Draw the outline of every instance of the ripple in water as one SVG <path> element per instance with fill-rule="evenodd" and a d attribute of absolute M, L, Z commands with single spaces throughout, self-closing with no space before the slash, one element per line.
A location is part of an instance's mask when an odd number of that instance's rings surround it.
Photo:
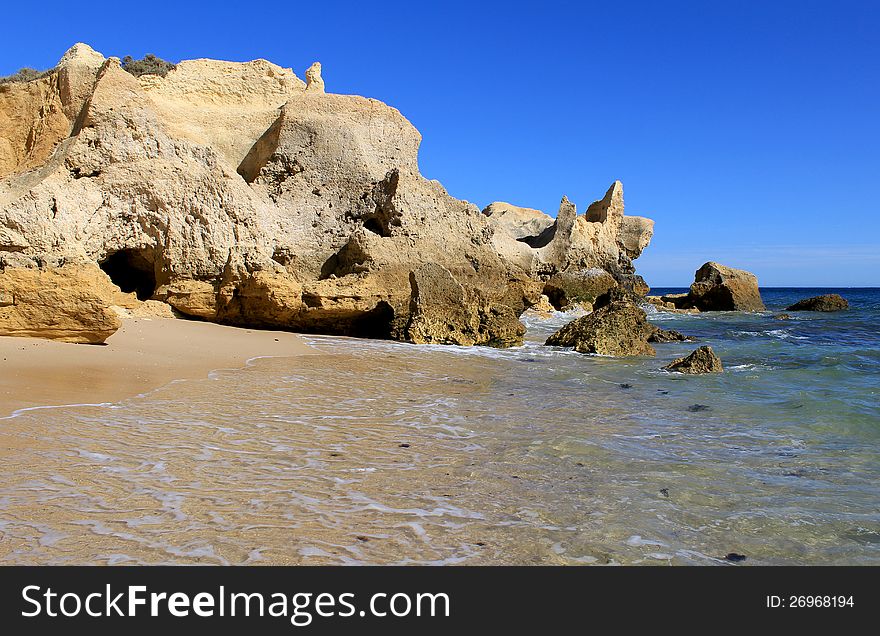
<path fill-rule="evenodd" d="M 746 563 L 880 564 L 879 450 L 880 339 L 876 331 L 879 299 L 846 292 L 855 308 L 839 316 L 805 316 L 783 326 L 770 315 L 654 315 L 650 317 L 712 345 L 725 362 L 726 374 L 690 377 L 660 371 L 664 363 L 698 346 L 682 342 L 659 346 L 657 359 L 614 360 L 541 346 L 547 335 L 573 317 L 557 313 L 550 321 L 528 316 L 527 344 L 511 350 L 416 346 L 325 337 L 309 338 L 317 354 L 293 358 L 259 359 L 244 370 L 215 372 L 208 380 L 181 382 L 120 404 L 26 411 L 3 421 L 4 433 L 19 439 L 3 465 L 0 492 L 0 559 L 3 563 L 434 564 L 604 564 L 721 564 L 731 551 L 748 556 Z M 768 305 L 789 303 L 786 293 L 764 292 Z"/>

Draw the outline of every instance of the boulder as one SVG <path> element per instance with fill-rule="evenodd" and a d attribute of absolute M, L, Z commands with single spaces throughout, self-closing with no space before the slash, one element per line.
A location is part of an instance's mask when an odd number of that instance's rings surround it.
<path fill-rule="evenodd" d="M 719 373 L 723 371 L 723 367 L 721 361 L 710 346 L 705 345 L 700 347 L 685 357 L 677 359 L 668 365 L 664 367 L 665 370 L 687 374 Z"/>
<path fill-rule="evenodd" d="M 774 319 L 779 320 L 790 320 L 791 318 L 790 314 L 785 313 L 782 313 L 774 315 Z"/>
<path fill-rule="evenodd" d="M 656 330 L 647 320 L 645 312 L 637 306 L 626 303 L 612 303 L 574 321 L 566 325 L 548 338 L 545 344 L 549 346 L 573 347 L 578 352 L 620 357 L 627 356 L 653 356 L 657 353 L 647 340 Z"/>
<path fill-rule="evenodd" d="M 49 269 L 8 268 L 0 272 L 0 335 L 45 338 L 66 342 L 95 344 L 102 343 L 121 326 L 121 319 L 111 307 L 113 292 L 119 293 L 100 269 L 94 266 L 68 265 Z"/>
<path fill-rule="evenodd" d="M 661 301 L 671 303 L 678 309 L 697 309 L 701 311 L 763 311 L 765 308 L 761 298 L 756 276 L 747 271 L 732 268 L 713 262 L 707 262 L 696 271 L 695 280 L 687 294 L 673 294 L 662 296 Z"/>
<path fill-rule="evenodd" d="M 611 274 L 605 270 L 596 268 L 585 270 L 570 270 L 553 274 L 544 285 L 543 292 L 549 299 L 552 305 L 557 309 L 563 309 L 578 303 L 588 303 L 595 306 L 597 299 L 619 285 Z"/>
<path fill-rule="evenodd" d="M 620 302 L 637 305 L 643 304 L 646 300 L 644 296 L 637 293 L 628 287 L 619 286 L 610 289 L 596 298 L 594 304 L 594 308 L 600 308 L 615 302 Z"/>
<path fill-rule="evenodd" d="M 216 284 L 210 282 L 187 279 L 178 279 L 174 283 L 163 286 L 157 290 L 156 297 L 164 301 L 180 313 L 189 317 L 212 321 L 217 320 L 217 306 L 218 300 Z"/>
<path fill-rule="evenodd" d="M 848 308 L 849 304 L 847 300 L 838 294 L 826 294 L 801 300 L 794 304 L 786 308 L 786 311 L 808 311 L 831 312 L 843 310 Z"/>

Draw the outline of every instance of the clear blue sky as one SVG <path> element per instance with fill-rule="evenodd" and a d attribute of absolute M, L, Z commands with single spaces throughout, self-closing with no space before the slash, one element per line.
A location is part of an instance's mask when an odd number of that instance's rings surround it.
<path fill-rule="evenodd" d="M 880 285 L 880 36 L 880 1 L 814 1 L 698 2 L 609 0 L 577 3 L 451 2 L 428 7 L 418 2 L 153 2 L 108 4 L 40 3 L 37 10 L 19 2 L 4 7 L 4 32 L 0 44 L 0 75 L 24 66 L 51 67 L 70 44 L 83 40 L 108 56 L 155 54 L 170 60 L 209 57 L 242 61 L 262 57 L 295 69 L 300 76 L 312 61 L 321 60 L 328 91 L 373 96 L 399 108 L 422 132 L 421 168 L 426 177 L 439 179 L 453 195 L 484 205 L 500 199 L 554 213 L 564 193 L 583 210 L 617 178 L 625 184 L 627 211 L 656 219 L 655 239 L 636 266 L 653 286 L 688 285 L 697 266 L 710 259 L 754 271 L 763 285 Z"/>

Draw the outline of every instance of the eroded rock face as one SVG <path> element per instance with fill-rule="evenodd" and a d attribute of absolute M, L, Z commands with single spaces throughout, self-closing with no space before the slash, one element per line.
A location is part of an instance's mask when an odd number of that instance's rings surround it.
<path fill-rule="evenodd" d="M 121 326 L 120 318 L 111 307 L 113 300 L 125 305 L 126 299 L 101 270 L 93 266 L 69 265 L 48 270 L 33 268 L 9 268 L 0 272 L 0 336 L 38 337 L 74 343 L 102 343 Z"/>
<path fill-rule="evenodd" d="M 687 356 L 676 360 L 664 367 L 665 370 L 688 374 L 719 373 L 723 371 L 723 367 L 721 361 L 714 352 L 711 347 L 706 345 L 700 347 Z"/>
<path fill-rule="evenodd" d="M 597 299 L 607 294 L 610 290 L 618 288 L 618 283 L 610 273 L 602 269 L 594 268 L 589 270 L 571 270 L 557 273 L 551 276 L 544 285 L 543 292 L 556 309 L 564 309 L 577 303 L 597 305 Z"/>
<path fill-rule="evenodd" d="M 650 239 L 652 221 L 623 216 L 622 186 L 617 181 L 592 213 L 580 216 L 565 198 L 556 220 L 538 211 L 494 203 L 484 215 L 473 205 L 450 196 L 438 182 L 424 179 L 418 169 L 419 133 L 397 110 L 372 99 L 326 93 L 319 63 L 311 66 L 301 81 L 292 71 L 263 60 L 241 63 L 201 60 L 183 61 L 165 77 L 128 75 L 115 57 L 107 59 L 85 45 L 76 45 L 45 79 L 0 88 L 0 268 L 58 267 L 65 263 L 106 266 L 120 285 L 120 278 L 139 277 L 138 295 L 164 301 L 186 316 L 232 324 L 373 337 L 480 344 L 516 344 L 522 339 L 516 316 L 538 300 L 551 278 L 566 298 L 593 294 L 596 282 L 620 284 L 635 278 L 632 263 Z M 451 328 L 442 328 L 430 297 L 418 292 L 414 303 L 411 273 L 436 263 L 437 294 L 459 295 L 466 306 Z"/>
<path fill-rule="evenodd" d="M 648 322 L 645 312 L 637 306 L 627 303 L 613 303 L 577 319 L 562 328 L 549 337 L 545 344 L 552 346 L 572 347 L 580 353 L 590 353 L 617 357 L 630 356 L 653 356 L 657 353 L 648 342 L 649 337 L 653 334 L 656 328 Z"/>
<path fill-rule="evenodd" d="M 847 309 L 849 305 L 848 301 L 838 294 L 827 294 L 801 300 L 787 308 L 786 311 L 809 311 L 832 312 Z"/>
<path fill-rule="evenodd" d="M 575 205 L 564 196 L 555 220 L 542 212 L 499 202 L 493 203 L 483 211 L 493 226 L 493 244 L 501 255 L 519 265 L 532 276 L 548 278 L 558 274 L 570 274 L 574 276 L 600 269 L 610 273 L 617 282 L 624 284 L 635 274 L 632 263 L 649 243 L 653 233 L 653 221 L 647 218 L 624 216 L 623 185 L 617 180 L 608 190 L 602 200 L 594 201 L 583 215 L 578 215 Z M 642 281 L 634 284 L 641 288 Z"/>
<path fill-rule="evenodd" d="M 445 267 L 429 262 L 410 272 L 411 298 L 410 317 L 406 332 L 407 340 L 419 344 L 452 344 L 468 346 L 478 344 L 494 346 L 512 346 L 522 344 L 525 329 L 511 309 L 503 305 L 490 306 L 481 304 L 479 299 L 468 298 L 468 292 Z"/>
<path fill-rule="evenodd" d="M 696 309 L 700 311 L 763 311 L 765 307 L 760 295 L 757 277 L 749 272 L 728 267 L 715 262 L 707 262 L 696 271 L 695 280 L 687 294 L 672 294 L 660 297 L 661 302 L 671 304 L 678 309 Z"/>

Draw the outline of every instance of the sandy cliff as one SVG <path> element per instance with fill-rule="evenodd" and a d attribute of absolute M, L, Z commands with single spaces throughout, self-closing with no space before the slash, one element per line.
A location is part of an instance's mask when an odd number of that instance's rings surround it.
<path fill-rule="evenodd" d="M 631 264 L 651 240 L 653 221 L 624 215 L 622 185 L 617 182 L 581 216 L 565 197 L 555 220 L 542 212 L 499 203 L 484 210 L 449 195 L 439 183 L 423 178 L 418 171 L 419 132 L 395 109 L 373 99 L 326 92 L 319 63 L 310 66 L 303 82 L 292 71 L 263 60 L 241 63 L 204 60 L 183 61 L 165 76 L 128 74 L 115 57 L 107 59 L 84 44 L 76 44 L 47 76 L 29 83 L 0 84 L 0 268 L 51 271 L 66 265 L 94 270 L 89 276 L 109 276 L 123 291 L 166 302 L 184 315 L 229 324 L 439 343 L 509 345 L 521 341 L 520 312 L 537 301 L 549 283 L 560 303 L 596 296 L 617 284 L 645 291 Z M 102 283 L 89 288 L 108 305 L 117 304 Z M 28 299 L 7 292 L 7 313 Z M 113 326 L 110 317 L 100 330 L 90 323 L 88 342 Z M 37 311 L 20 307 L 14 312 L 19 318 Z M 0 307 L 0 334 L 9 331 Z"/>

